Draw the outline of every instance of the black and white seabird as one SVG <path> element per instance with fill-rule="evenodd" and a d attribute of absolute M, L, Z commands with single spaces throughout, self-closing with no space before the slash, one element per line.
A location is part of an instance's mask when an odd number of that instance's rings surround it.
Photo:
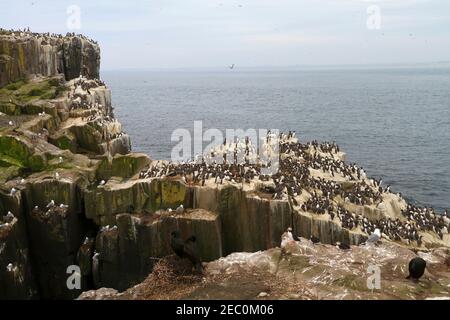
<path fill-rule="evenodd" d="M 292 229 L 290 227 L 286 230 L 287 231 L 283 233 L 281 237 L 281 246 L 280 244 L 281 249 L 284 249 L 287 245 L 289 242 L 294 241 L 294 238 L 292 233 Z"/>
<path fill-rule="evenodd" d="M 317 237 L 313 235 L 311 235 L 310 239 L 314 245 L 315 244 L 320 243 L 320 239 Z"/>
<path fill-rule="evenodd" d="M 349 250 L 351 249 L 350 245 L 349 245 L 345 243 L 337 242 L 336 245 L 336 247 L 342 250 Z"/>

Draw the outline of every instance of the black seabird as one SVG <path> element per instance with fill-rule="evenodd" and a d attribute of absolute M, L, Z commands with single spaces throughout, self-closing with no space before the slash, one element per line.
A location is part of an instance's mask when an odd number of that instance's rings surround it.
<path fill-rule="evenodd" d="M 179 231 L 175 231 L 171 233 L 171 242 L 170 244 L 172 249 L 178 257 L 183 258 L 187 258 L 194 266 L 196 271 L 201 273 L 203 269 L 200 257 L 197 251 L 196 244 L 196 237 L 193 235 L 184 241 L 181 239 Z"/>
<path fill-rule="evenodd" d="M 405 278 L 407 279 L 411 279 L 415 281 L 418 281 L 423 275 L 425 271 L 426 265 L 426 261 L 419 257 L 417 257 L 412 259 L 409 263 L 409 275 Z"/>
<path fill-rule="evenodd" d="M 342 243 L 338 242 L 337 245 L 338 248 L 342 250 L 349 250 L 351 249 L 350 245 L 346 244 L 347 243 Z"/>
<path fill-rule="evenodd" d="M 315 235 L 311 235 L 310 240 L 315 244 L 320 243 L 320 239 L 319 238 L 314 236 Z"/>

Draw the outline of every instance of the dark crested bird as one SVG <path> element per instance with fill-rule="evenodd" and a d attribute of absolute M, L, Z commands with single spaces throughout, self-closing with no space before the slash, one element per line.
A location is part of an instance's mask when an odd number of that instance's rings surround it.
<path fill-rule="evenodd" d="M 411 279 L 417 281 L 422 277 L 425 271 L 426 265 L 426 261 L 419 257 L 417 257 L 412 259 L 409 263 L 409 275 L 405 278 L 407 279 Z"/>
<path fill-rule="evenodd" d="M 178 257 L 183 258 L 187 258 L 194 266 L 196 271 L 201 273 L 203 269 L 200 257 L 197 251 L 196 242 L 196 237 L 193 235 L 184 241 L 181 239 L 179 231 L 173 231 L 171 234 L 171 242 L 170 244 L 172 249 Z"/>

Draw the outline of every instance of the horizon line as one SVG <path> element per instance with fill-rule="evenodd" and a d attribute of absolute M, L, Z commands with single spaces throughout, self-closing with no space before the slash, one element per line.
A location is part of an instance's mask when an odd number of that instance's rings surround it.
<path fill-rule="evenodd" d="M 411 63 L 400 63 L 396 62 L 388 63 L 378 63 L 356 64 L 312 64 L 304 65 L 300 64 L 292 65 L 271 65 L 249 66 L 244 65 L 242 66 L 235 64 L 234 68 L 238 70 L 241 69 L 251 70 L 262 69 L 287 69 L 291 68 L 300 69 L 322 69 L 327 68 L 331 69 L 342 68 L 383 68 L 390 67 L 388 68 L 422 67 L 441 66 L 450 67 L 450 60 L 448 61 L 415 62 Z M 201 66 L 183 67 L 179 66 L 171 67 L 130 67 L 108 68 L 102 68 L 102 70 L 107 72 L 112 71 L 180 71 L 184 70 L 189 71 L 199 70 L 197 71 L 208 70 L 229 70 L 229 66 L 224 65 L 222 66 Z"/>

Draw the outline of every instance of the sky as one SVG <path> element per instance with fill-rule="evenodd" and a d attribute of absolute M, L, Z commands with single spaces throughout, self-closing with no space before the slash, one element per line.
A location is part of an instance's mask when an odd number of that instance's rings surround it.
<path fill-rule="evenodd" d="M 232 65 L 250 67 L 270 66 L 274 67 L 293 66 L 431 63 L 450 60 L 450 1 L 446 0 L 239 0 L 152 0 L 148 1 L 72 0 L 1 0 L 0 27 L 7 29 L 31 27 L 31 31 L 61 33 L 72 32 L 81 33 L 98 41 L 102 51 L 102 70 L 169 68 L 212 68 Z M 70 9 L 73 4 L 79 9 L 79 16 Z M 73 29 L 73 20 L 80 21 L 78 29 Z"/>

